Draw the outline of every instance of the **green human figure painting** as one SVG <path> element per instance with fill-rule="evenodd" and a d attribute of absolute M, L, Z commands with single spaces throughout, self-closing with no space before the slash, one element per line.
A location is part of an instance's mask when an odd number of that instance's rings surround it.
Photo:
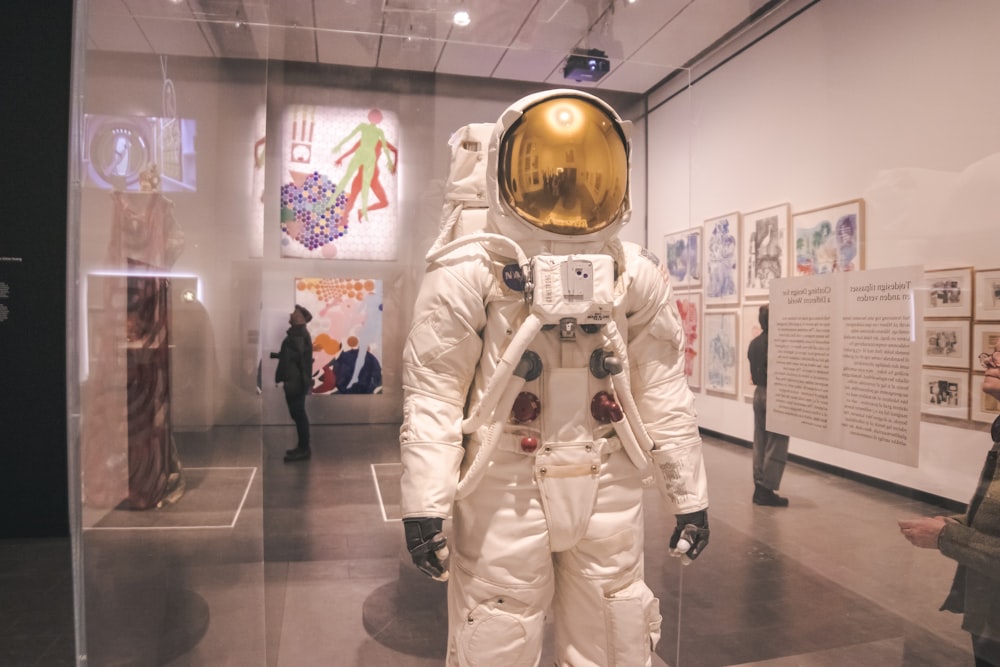
<path fill-rule="evenodd" d="M 335 160 L 334 165 L 340 167 L 347 156 L 351 158 L 337 188 L 337 192 L 343 192 L 347 181 L 353 176 L 351 188 L 345 206 L 345 215 L 348 219 L 359 193 L 361 198 L 361 206 L 357 213 L 358 223 L 367 218 L 368 212 L 387 207 L 389 203 L 380 180 L 379 161 L 385 148 L 386 163 L 390 173 L 395 174 L 398 150 L 386 137 L 379 124 L 383 119 L 383 113 L 376 108 L 369 111 L 367 123 L 359 123 L 350 134 L 334 147 L 334 152 L 338 151 L 351 139 L 357 136 L 357 141 L 344 153 Z M 375 204 L 369 206 L 369 193 L 374 193 L 377 199 Z"/>
<path fill-rule="evenodd" d="M 286 111 L 283 126 L 283 173 L 286 179 L 281 188 L 281 255 L 287 257 L 388 260 L 395 259 L 398 233 L 397 179 L 399 159 L 398 136 L 399 123 L 396 114 L 377 108 L 339 108 L 296 105 Z"/>

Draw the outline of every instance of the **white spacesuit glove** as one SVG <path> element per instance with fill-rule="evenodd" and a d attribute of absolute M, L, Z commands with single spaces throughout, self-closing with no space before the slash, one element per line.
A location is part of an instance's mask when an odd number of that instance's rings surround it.
<path fill-rule="evenodd" d="M 706 509 L 696 512 L 675 515 L 677 524 L 669 543 L 671 556 L 683 557 L 685 564 L 697 558 L 709 543 L 709 525 Z"/>
<path fill-rule="evenodd" d="M 443 522 L 442 518 L 428 517 L 403 519 L 407 547 L 413 561 L 416 566 L 426 574 L 439 581 L 446 581 L 449 575 L 446 562 L 448 557 L 447 540 L 441 533 Z"/>

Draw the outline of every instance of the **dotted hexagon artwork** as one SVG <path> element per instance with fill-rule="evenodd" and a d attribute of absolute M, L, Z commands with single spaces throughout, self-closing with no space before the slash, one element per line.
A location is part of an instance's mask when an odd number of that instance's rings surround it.
<path fill-rule="evenodd" d="M 344 193 L 336 193 L 336 185 L 325 176 L 317 172 L 313 172 L 302 179 L 297 179 L 282 186 L 281 191 L 281 230 L 286 235 L 282 242 L 287 244 L 294 240 L 310 251 L 320 249 L 345 235 L 348 230 L 348 221 L 343 214 L 347 198 Z"/>

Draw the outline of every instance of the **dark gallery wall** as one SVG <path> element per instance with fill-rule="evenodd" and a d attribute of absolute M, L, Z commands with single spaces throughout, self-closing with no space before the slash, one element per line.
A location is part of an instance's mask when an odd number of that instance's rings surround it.
<path fill-rule="evenodd" d="M 66 536 L 69 530 L 66 437 L 66 367 L 65 338 L 67 159 L 71 71 L 72 1 L 8 3 L 4 8 L 2 34 L 4 65 L 0 69 L 5 141 L 4 154 L 3 205 L 0 209 L 0 538 Z"/>

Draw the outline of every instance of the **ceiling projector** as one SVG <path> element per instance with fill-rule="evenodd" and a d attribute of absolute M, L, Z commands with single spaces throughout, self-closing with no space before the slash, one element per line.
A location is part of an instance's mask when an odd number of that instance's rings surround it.
<path fill-rule="evenodd" d="M 578 82 L 587 81 L 593 82 L 599 80 L 610 71 L 610 62 L 606 53 L 598 49 L 590 49 L 588 50 L 575 50 L 568 56 L 564 70 L 564 78 Z"/>

